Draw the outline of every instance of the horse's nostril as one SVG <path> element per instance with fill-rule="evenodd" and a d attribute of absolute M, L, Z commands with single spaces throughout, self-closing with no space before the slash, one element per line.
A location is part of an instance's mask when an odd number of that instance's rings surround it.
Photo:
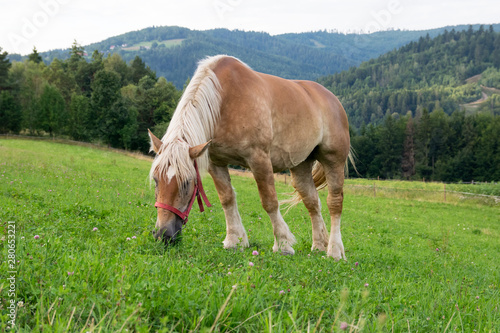
<path fill-rule="evenodd" d="M 158 224 L 163 225 L 154 231 L 153 236 L 156 241 L 162 241 L 167 245 L 172 244 L 180 240 L 180 236 L 182 231 L 182 221 L 179 217 L 175 219 L 170 221 L 163 222 Z"/>
<path fill-rule="evenodd" d="M 162 241 L 166 244 L 164 245 L 168 245 L 175 242 L 176 238 L 176 236 L 175 234 L 173 235 L 170 233 L 168 229 L 164 230 L 160 230 L 158 231 L 154 234 L 154 238 L 159 241 Z"/>
<path fill-rule="evenodd" d="M 164 235 L 163 239 L 163 243 L 164 241 L 165 245 L 168 245 L 174 242 L 175 240 L 175 238 L 171 237 L 167 237 L 169 236 L 165 237 Z"/>

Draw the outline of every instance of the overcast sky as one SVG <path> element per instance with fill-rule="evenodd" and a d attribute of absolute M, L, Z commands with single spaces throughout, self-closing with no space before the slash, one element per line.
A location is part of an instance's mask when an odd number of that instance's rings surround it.
<path fill-rule="evenodd" d="M 163 26 L 174 25 L 200 30 L 219 28 L 261 31 L 277 34 L 289 32 L 301 32 L 327 29 L 345 32 L 370 32 L 392 28 L 412 30 L 426 29 L 452 25 L 481 23 L 485 24 L 500 23 L 500 1 L 495 0 L 343 0 L 189 0 L 8 0 L 0 0 L 0 47 L 11 53 L 29 54 L 35 45 L 39 51 L 70 47 L 75 38 L 80 45 L 85 45 L 127 32 L 153 26 Z"/>

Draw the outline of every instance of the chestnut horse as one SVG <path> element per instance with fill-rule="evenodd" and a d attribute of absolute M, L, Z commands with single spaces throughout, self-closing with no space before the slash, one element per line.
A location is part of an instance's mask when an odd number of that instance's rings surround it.
<path fill-rule="evenodd" d="M 312 222 L 312 250 L 327 251 L 328 255 L 338 260 L 345 257 L 340 228 L 343 199 L 344 170 L 350 153 L 350 140 L 346 113 L 336 96 L 319 84 L 308 81 L 294 81 L 256 72 L 238 59 L 220 54 L 201 61 L 190 83 L 187 87 L 176 109 L 167 131 L 161 141 L 150 132 L 151 146 L 157 155 L 152 165 L 150 176 L 156 183 L 156 197 L 157 217 L 155 238 L 162 239 L 168 244 L 178 236 L 187 218 L 195 197 L 204 194 L 199 173 L 207 170 L 213 179 L 226 219 L 227 234 L 223 242 L 224 248 L 248 247 L 249 243 L 237 206 L 235 191 L 231 185 L 228 164 L 239 165 L 250 169 L 256 181 L 262 205 L 271 220 L 275 239 L 273 249 L 289 255 L 294 253 L 292 246 L 296 240 L 282 216 L 274 184 L 273 173 L 290 169 L 296 194 L 293 204 L 302 200 L 309 212 Z M 329 236 L 322 215 L 317 189 L 327 186 L 328 190 L 327 203 L 331 218 L 331 231 Z"/>

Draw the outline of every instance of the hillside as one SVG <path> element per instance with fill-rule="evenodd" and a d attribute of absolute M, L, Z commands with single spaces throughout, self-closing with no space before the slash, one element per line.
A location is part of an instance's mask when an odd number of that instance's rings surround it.
<path fill-rule="evenodd" d="M 240 58 L 256 70 L 280 76 L 285 78 L 314 80 L 320 77 L 346 70 L 363 62 L 400 47 L 423 36 L 435 37 L 446 30 L 465 30 L 467 26 L 448 27 L 430 30 L 416 31 L 386 31 L 369 34 L 346 34 L 322 31 L 306 33 L 288 34 L 272 36 L 267 33 L 220 29 L 200 31 L 179 27 L 152 27 L 119 35 L 85 47 L 88 57 L 96 49 L 105 55 L 116 53 L 128 62 L 133 60 L 138 54 L 158 76 L 162 76 L 180 88 L 193 73 L 198 60 L 210 55 L 227 54 Z M 42 53 L 43 60 L 49 64 L 54 58 L 63 59 L 69 58 L 69 49 Z M 500 31 L 500 24 L 492 26 L 495 31 Z M 476 31 L 480 26 L 472 26 Z"/>
<path fill-rule="evenodd" d="M 427 36 L 372 60 L 362 63 L 359 67 L 319 79 L 319 82 L 332 91 L 339 97 L 348 113 L 351 125 L 359 129 L 363 124 L 378 123 L 388 114 L 403 116 L 409 111 L 414 115 L 421 115 L 423 109 L 432 110 L 442 109 L 448 115 L 459 109 L 461 105 L 480 100 L 482 96 L 481 84 L 487 87 L 498 79 L 498 70 L 500 66 L 500 33 L 494 31 L 493 27 L 481 28 L 475 32 L 472 28 L 462 32 L 448 31 L 433 39 Z M 497 105 L 492 105 L 491 112 L 497 112 Z M 479 79 L 485 70 L 488 77 Z M 490 83 L 482 83 L 486 79 Z M 466 80 L 472 77 L 476 79 Z"/>

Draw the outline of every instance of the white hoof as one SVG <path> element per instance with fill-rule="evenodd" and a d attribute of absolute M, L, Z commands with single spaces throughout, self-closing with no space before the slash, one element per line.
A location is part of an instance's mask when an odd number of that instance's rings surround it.
<path fill-rule="evenodd" d="M 223 242 L 223 247 L 226 249 L 234 249 L 239 247 L 244 248 L 250 247 L 249 246 L 248 238 L 245 232 L 244 234 L 240 236 L 236 235 L 227 235 L 224 241 Z"/>
<path fill-rule="evenodd" d="M 327 251 L 327 243 L 326 245 L 321 242 L 313 242 L 311 249 L 311 251 L 319 250 L 320 251 Z"/>
<path fill-rule="evenodd" d="M 295 252 L 292 246 L 287 242 L 283 242 L 279 243 L 275 241 L 273 248 L 273 252 L 281 252 L 281 254 L 286 255 L 294 255 Z"/>
<path fill-rule="evenodd" d="M 335 244 L 334 243 L 331 247 L 330 245 L 328 246 L 327 255 L 333 258 L 334 258 L 334 260 L 338 261 L 341 259 L 347 260 L 342 242 L 339 243 Z"/>

